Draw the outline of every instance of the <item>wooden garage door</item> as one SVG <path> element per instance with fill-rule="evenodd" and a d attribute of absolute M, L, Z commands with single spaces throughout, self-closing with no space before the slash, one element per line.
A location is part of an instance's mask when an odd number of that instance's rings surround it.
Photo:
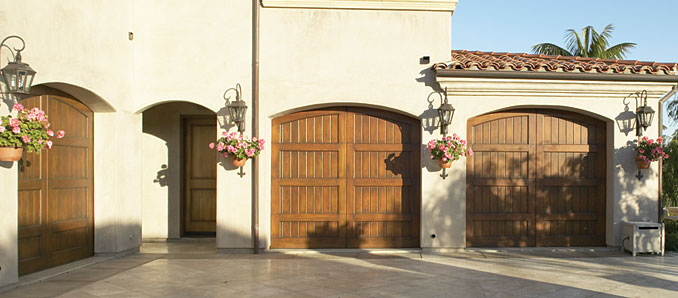
<path fill-rule="evenodd" d="M 61 139 L 53 138 L 54 146 L 49 150 L 43 150 L 41 154 L 25 153 L 19 164 L 18 220 L 19 236 L 19 274 L 21 275 L 70 262 L 93 255 L 93 169 L 92 165 L 93 147 L 93 113 L 84 105 L 72 99 L 54 96 L 41 96 L 22 100 L 22 104 L 27 108 L 39 107 L 46 111 L 53 129 L 64 130 L 67 135 Z"/>
<path fill-rule="evenodd" d="M 467 246 L 600 246 L 605 244 L 605 198 L 606 190 L 605 155 L 606 139 L 604 122 L 578 114 L 553 110 L 521 110 L 485 115 L 469 120 L 468 127 L 468 138 L 475 154 L 467 159 Z"/>
<path fill-rule="evenodd" d="M 357 108 L 339 108 L 300 112 L 273 120 L 272 183 L 272 248 L 419 247 L 420 179 L 420 127 L 418 121 L 401 115 L 376 110 Z"/>

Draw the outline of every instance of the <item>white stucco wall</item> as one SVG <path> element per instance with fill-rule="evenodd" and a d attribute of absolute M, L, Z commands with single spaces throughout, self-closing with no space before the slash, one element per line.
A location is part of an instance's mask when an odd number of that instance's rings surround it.
<path fill-rule="evenodd" d="M 267 140 L 271 139 L 271 120 L 286 113 L 321 106 L 363 105 L 399 112 L 416 118 L 426 111 L 429 105 L 426 100 L 436 82 L 429 65 L 420 64 L 420 57 L 430 56 L 432 62 L 449 59 L 449 46 L 451 41 L 450 12 L 387 11 L 355 10 L 263 8 L 261 18 L 261 93 L 260 136 Z M 268 246 L 270 235 L 270 175 L 271 163 L 270 150 L 266 150 L 260 158 L 260 242 L 262 246 Z M 424 167 L 422 175 L 422 203 L 425 209 L 430 201 L 446 193 L 437 171 L 433 172 Z M 452 238 L 443 233 L 434 243 L 429 241 L 430 226 L 439 224 L 438 219 L 422 217 L 422 246 L 453 246 Z M 423 132 L 424 140 L 429 135 Z"/>
<path fill-rule="evenodd" d="M 632 143 L 636 138 L 634 130 L 627 135 L 621 132 L 615 119 L 624 111 L 623 99 L 643 90 L 648 90 L 648 104 L 658 111 L 658 100 L 676 84 L 667 83 L 535 80 L 461 78 L 438 78 L 442 87 L 448 87 L 449 101 L 456 109 L 451 130 L 466 138 L 468 119 L 492 112 L 516 107 L 533 108 L 550 108 L 568 110 L 584 114 L 604 121 L 607 125 L 607 145 L 606 244 L 612 246 L 620 246 L 621 221 L 657 221 L 658 195 L 658 163 L 652 163 L 651 169 L 643 171 L 644 178 L 639 181 L 636 177 L 635 152 Z M 451 172 L 462 173 L 459 178 L 449 181 L 451 188 L 458 190 L 452 198 L 453 205 L 461 207 L 455 213 L 454 236 L 453 246 L 463 247 L 465 240 L 464 234 L 466 215 L 466 162 L 454 163 Z M 643 135 L 652 138 L 657 138 L 657 116 L 652 125 Z M 635 110 L 635 97 L 627 99 L 631 111 Z M 423 219 L 434 213 L 422 214 Z"/>
<path fill-rule="evenodd" d="M 18 202 L 17 198 L 18 186 L 18 170 L 17 162 L 4 162 L 0 161 L 0 207 L 0 241 L 0 287 L 9 284 L 14 283 L 18 281 Z M 9 114 L 11 108 L 12 102 L 6 100 L 3 94 L 3 100 L 0 100 L 0 116 L 4 116 Z"/>

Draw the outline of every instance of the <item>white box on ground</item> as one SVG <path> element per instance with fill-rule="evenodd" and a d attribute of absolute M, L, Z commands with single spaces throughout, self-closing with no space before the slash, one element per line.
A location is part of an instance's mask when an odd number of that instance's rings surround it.
<path fill-rule="evenodd" d="M 664 255 L 665 228 L 663 223 L 641 222 L 626 222 L 625 220 L 622 224 L 622 251 L 630 251 L 634 257 L 638 253 L 657 253 Z"/>

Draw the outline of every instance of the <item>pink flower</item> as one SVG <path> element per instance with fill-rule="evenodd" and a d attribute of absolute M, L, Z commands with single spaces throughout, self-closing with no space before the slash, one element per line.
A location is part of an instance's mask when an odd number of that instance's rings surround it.
<path fill-rule="evenodd" d="M 435 158 L 432 154 L 430 157 L 430 159 L 434 159 Z"/>
<path fill-rule="evenodd" d="M 2 133 L 6 130 L 4 126 L 0 126 L 0 133 Z"/>
<path fill-rule="evenodd" d="M 262 145 L 260 145 L 257 147 L 259 151 L 260 151 L 264 150 L 264 146 Z"/>
<path fill-rule="evenodd" d="M 20 121 L 16 118 L 13 118 L 9 120 L 9 125 L 13 127 L 18 127 L 20 125 Z"/>
<path fill-rule="evenodd" d="M 65 132 L 62 130 L 61 130 L 57 132 L 57 139 L 60 139 L 64 137 L 65 136 Z"/>
<path fill-rule="evenodd" d="M 13 127 L 12 131 L 14 134 L 18 134 L 22 131 L 21 130 L 19 126 L 14 126 L 16 127 Z"/>
<path fill-rule="evenodd" d="M 29 143 L 31 140 L 31 138 L 26 135 L 23 135 L 22 137 L 22 141 L 25 143 Z"/>
<path fill-rule="evenodd" d="M 41 139 L 39 139 L 38 142 L 41 146 L 42 145 L 44 141 Z"/>
<path fill-rule="evenodd" d="M 221 152 L 222 151 L 226 148 L 225 147 L 224 143 L 219 142 L 217 145 L 217 151 Z"/>
<path fill-rule="evenodd" d="M 438 147 L 439 150 L 445 150 L 445 146 L 442 144 L 441 143 Z"/>
<path fill-rule="evenodd" d="M 52 149 L 51 148 L 53 144 L 53 142 L 48 140 L 47 142 L 46 140 L 46 145 L 48 149 Z"/>
<path fill-rule="evenodd" d="M 443 162 L 446 162 L 448 159 L 444 157 L 442 159 Z"/>
<path fill-rule="evenodd" d="M 17 111 L 22 111 L 24 110 L 24 106 L 18 103 L 16 105 L 15 103 L 12 109 L 12 110 Z"/>
<path fill-rule="evenodd" d="M 257 138 L 255 137 L 253 137 L 252 140 L 253 142 L 257 142 Z"/>
<path fill-rule="evenodd" d="M 646 142 L 648 142 L 648 144 L 653 144 L 654 142 L 654 140 L 650 139 Z"/>
<path fill-rule="evenodd" d="M 657 142 L 661 144 L 662 142 L 663 144 L 663 138 L 662 137 L 658 137 L 657 140 Z"/>
<path fill-rule="evenodd" d="M 638 151 L 639 153 L 643 154 L 645 151 L 644 150 L 639 148 Z"/>
<path fill-rule="evenodd" d="M 472 149 L 470 148 L 468 148 L 467 154 L 469 155 L 467 156 L 472 156 L 474 153 Z"/>
<path fill-rule="evenodd" d="M 669 155 L 667 154 L 663 157 L 666 159 L 670 158 L 669 157 Z"/>
<path fill-rule="evenodd" d="M 215 147 L 215 143 L 213 142 L 209 144 L 209 148 L 212 149 L 216 148 Z"/>
<path fill-rule="evenodd" d="M 643 155 L 642 155 L 639 157 L 643 160 L 647 160 L 647 157 Z"/>
<path fill-rule="evenodd" d="M 52 130 L 48 130 L 47 133 L 48 136 L 53 137 L 54 136 L 54 132 Z"/>
<path fill-rule="evenodd" d="M 265 140 L 263 139 L 259 139 L 258 141 L 260 145 L 264 145 L 265 144 Z"/>
<path fill-rule="evenodd" d="M 227 131 L 223 131 L 225 132 L 222 132 L 222 136 L 227 136 L 228 132 Z"/>
<path fill-rule="evenodd" d="M 233 146 L 229 145 L 226 148 L 227 151 L 232 153 L 236 153 L 237 152 L 237 148 Z"/>

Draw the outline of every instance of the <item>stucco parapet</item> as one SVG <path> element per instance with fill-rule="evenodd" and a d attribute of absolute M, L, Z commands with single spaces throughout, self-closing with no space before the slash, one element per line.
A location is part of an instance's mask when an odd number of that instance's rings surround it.
<path fill-rule="evenodd" d="M 490 96 L 501 97 L 506 96 L 541 97 L 545 96 L 556 97 L 599 98 L 617 98 L 624 97 L 643 90 L 648 91 L 648 98 L 657 100 L 671 90 L 676 84 L 667 82 L 629 82 L 595 81 L 551 80 L 505 79 L 471 78 L 438 78 L 438 82 L 442 88 L 448 87 L 448 96 Z"/>
<path fill-rule="evenodd" d="M 353 9 L 398 10 L 442 11 L 454 12 L 457 4 L 457 0 L 261 0 L 263 7 L 276 7 L 299 8 L 316 8 Z"/>

